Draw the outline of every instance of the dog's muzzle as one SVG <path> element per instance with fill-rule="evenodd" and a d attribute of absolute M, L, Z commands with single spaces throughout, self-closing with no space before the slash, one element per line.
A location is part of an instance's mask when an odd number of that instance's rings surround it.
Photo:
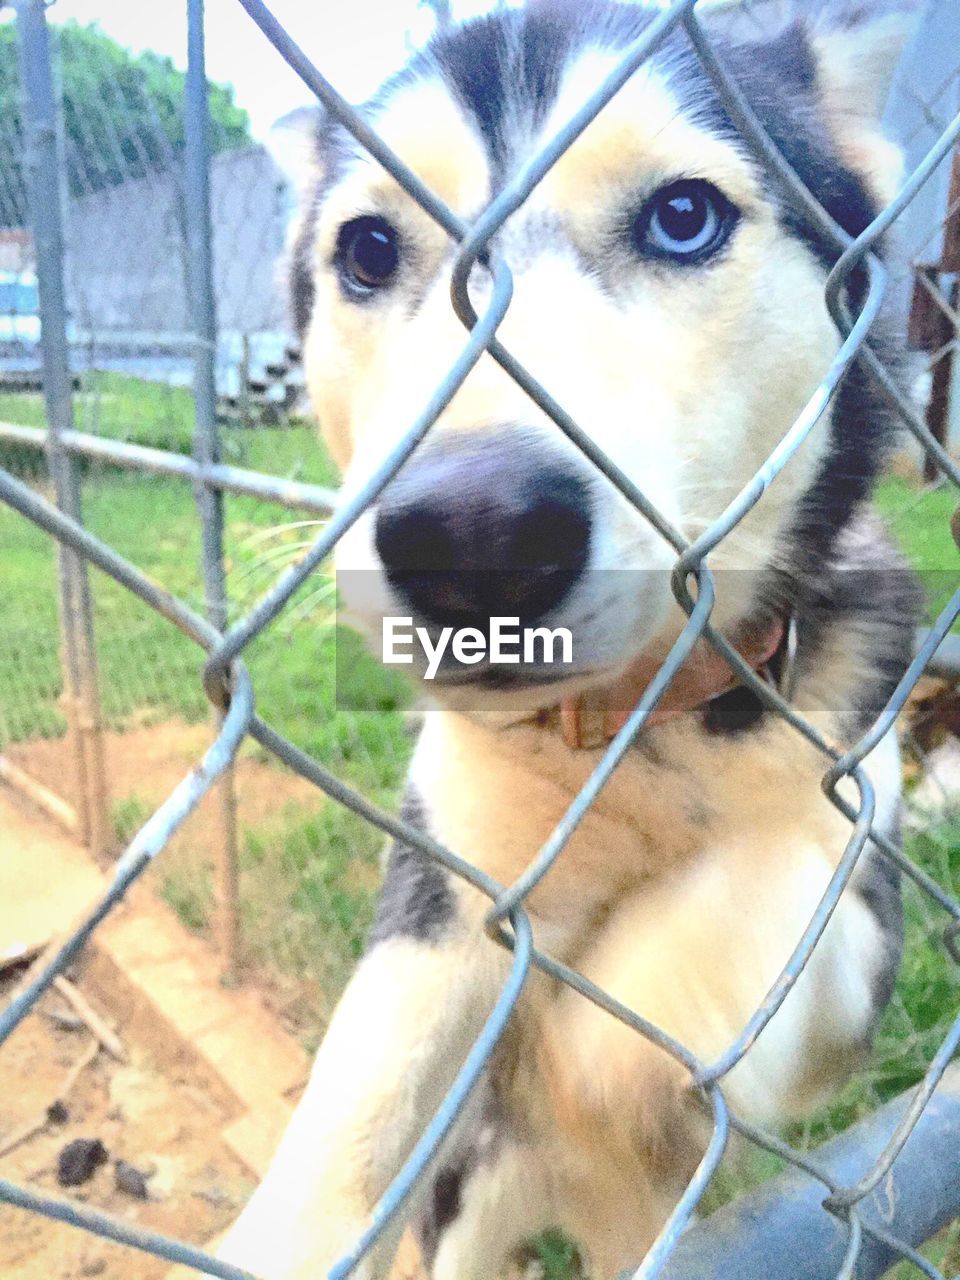
<path fill-rule="evenodd" d="M 590 494 L 571 461 L 555 453 L 550 445 L 515 428 L 481 429 L 444 437 L 418 451 L 384 492 L 376 518 L 375 546 L 393 592 L 428 623 L 485 629 L 491 617 L 518 617 L 522 626 L 531 624 L 558 608 L 587 566 L 591 533 Z"/>

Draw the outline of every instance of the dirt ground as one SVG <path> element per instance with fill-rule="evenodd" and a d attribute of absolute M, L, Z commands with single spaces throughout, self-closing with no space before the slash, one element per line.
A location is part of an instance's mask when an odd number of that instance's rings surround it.
<path fill-rule="evenodd" d="M 140 884 L 102 926 L 69 975 L 74 984 L 53 988 L 0 1048 L 0 1175 L 46 1196 L 79 1201 L 143 1228 L 200 1246 L 211 1241 L 233 1220 L 265 1169 L 307 1073 L 309 1060 L 300 1044 L 285 1034 L 256 987 L 223 984 L 217 952 L 187 930 L 146 884 Z M 0 1007 L 5 1006 L 24 977 L 26 963 L 50 941 L 65 936 L 102 893 L 107 878 L 82 848 L 14 791 L 0 785 Z M 0 1279 L 5 1280 L 78 1280 L 91 1275 L 117 1280 L 165 1280 L 170 1264 L 19 1209 L 0 1205 Z M 102 1143 L 108 1158 L 82 1183 L 65 1187 L 58 1179 L 58 1162 L 66 1147 L 80 1139 Z M 112 1034 L 119 1039 L 116 1057 L 101 1046 Z"/>
<path fill-rule="evenodd" d="M 0 1054 L 0 1152 L 24 1127 L 45 1117 L 73 1072 L 87 1059 L 63 1103 L 65 1113 L 46 1120 L 38 1132 L 0 1158 L 1 1175 L 44 1194 L 73 1198 L 141 1227 L 200 1244 L 224 1229 L 250 1193 L 253 1179 L 219 1140 L 219 1130 L 231 1114 L 230 1103 L 213 1082 L 203 1082 L 189 1064 L 171 1061 L 170 1045 L 158 1042 L 140 1022 L 135 1039 L 130 1028 L 119 1028 L 127 1061 L 117 1063 L 100 1048 L 93 1057 L 94 1038 L 57 992 L 52 992 L 16 1031 Z M 0 1275 L 6 1280 L 77 1280 L 97 1276 L 108 1280 L 160 1280 L 169 1270 L 169 1263 L 93 1238 L 85 1233 L 17 1209 L 0 1206 Z M 68 1143 L 80 1138 L 100 1139 L 110 1156 L 84 1185 L 64 1190 L 57 1182 L 58 1155 Z M 146 1175 L 147 1200 L 136 1198 L 117 1184 L 118 1159 Z M 11 982 L 0 983 L 0 1001 L 10 996 Z"/>
<path fill-rule="evenodd" d="M 117 801 L 133 796 L 142 801 L 147 814 L 170 794 L 192 765 L 196 764 L 212 741 L 209 724 L 192 724 L 176 719 L 154 724 L 128 727 L 122 732 L 108 729 L 104 734 L 110 795 Z M 266 814 L 281 814 L 287 807 L 316 808 L 324 799 L 313 785 L 291 772 L 257 759 L 253 747 L 242 749 L 237 765 L 237 789 L 240 824 L 256 826 Z M 71 777 L 68 740 L 61 738 L 18 743 L 6 749 L 10 759 L 31 775 L 68 800 L 73 799 L 63 781 Z M 187 825 L 179 839 L 213 839 L 210 819 L 203 809 Z"/>
<path fill-rule="evenodd" d="M 328 800 L 315 786 L 274 762 L 267 762 L 255 742 L 242 745 L 234 770 L 240 836 L 241 907 L 244 917 L 240 963 L 244 979 L 257 984 L 265 999 L 290 1031 L 315 1042 L 326 1020 L 334 996 L 342 986 L 344 957 L 332 950 L 330 961 L 317 947 L 306 916 L 289 916 L 285 906 L 296 889 L 292 873 L 279 864 L 285 834 L 321 812 Z M 108 784 L 118 850 L 201 758 L 212 738 L 211 725 L 177 719 L 105 732 Z M 222 810 L 216 792 L 206 797 L 162 853 L 143 881 L 176 911 L 184 925 L 214 942 L 217 922 L 214 895 L 215 871 L 223 850 Z M 11 745 L 5 753 L 13 763 L 67 801 L 72 801 L 70 753 L 68 739 L 49 739 Z M 376 866 L 359 858 L 348 869 L 344 883 L 351 892 L 374 894 L 380 877 Z M 254 832 L 269 857 L 262 872 L 243 858 L 247 832 Z"/>

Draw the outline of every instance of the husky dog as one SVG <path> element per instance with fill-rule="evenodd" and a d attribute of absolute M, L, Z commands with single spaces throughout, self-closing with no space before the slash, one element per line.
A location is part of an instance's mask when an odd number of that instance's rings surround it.
<path fill-rule="evenodd" d="M 837 250 L 818 224 L 794 208 L 739 135 L 682 30 L 673 32 L 557 161 L 490 244 L 516 283 L 498 338 L 688 542 L 704 532 L 773 450 L 816 390 L 842 342 L 823 293 Z M 505 886 L 516 881 L 560 820 L 686 620 L 669 588 L 676 550 L 487 354 L 395 478 L 338 545 L 340 581 L 361 624 L 377 637 L 387 615 L 481 627 L 495 614 L 566 627 L 583 643 L 567 668 L 442 664 L 412 765 L 403 816 Z M 703 642 L 526 905 L 536 944 L 710 1062 L 738 1036 L 790 957 L 850 838 L 850 823 L 820 790 L 826 757 L 762 704 Z M 547 1227 L 568 1233 L 592 1276 L 607 1280 L 642 1259 L 702 1155 L 708 1127 L 688 1071 L 659 1047 L 571 989 L 534 973 L 474 1097 L 406 1211 L 356 1270 L 362 1278 L 399 1273 L 449 1280 L 493 1280 L 523 1243 Z M 306 1091 L 269 1172 L 225 1244 L 224 1256 L 268 1280 L 319 1280 L 353 1244 L 447 1089 L 500 992 L 511 958 L 483 929 L 491 900 L 412 848 L 393 847 L 369 947 L 334 1015 Z M 915 590 L 867 506 L 895 427 L 866 372 L 854 365 L 817 428 L 747 517 L 708 558 L 718 583 L 713 622 L 831 743 L 850 745 L 875 720 L 909 658 Z M 449 302 L 454 242 L 335 121 L 319 117 L 311 134 L 303 211 L 294 248 L 293 298 L 313 405 L 349 494 L 409 429 L 466 341 Z M 373 129 L 468 224 L 581 106 L 652 19 L 651 10 L 607 0 L 537 0 L 442 32 L 366 105 Z M 853 0 L 828 7 L 803 3 L 777 34 L 753 41 L 727 33 L 716 46 L 779 148 L 830 215 L 856 237 L 896 189 L 899 163 L 877 120 L 909 21 L 903 4 Z M 902 927 L 897 877 L 869 844 L 812 957 L 786 1001 L 723 1085 L 733 1109 L 759 1123 L 778 1123 L 817 1102 L 864 1053 L 897 971 Z M 878 831 L 895 832 L 899 802 L 898 752 L 891 736 L 869 756 Z M 492 296 L 488 270 L 478 264 L 467 287 L 480 314 Z M 869 341 L 896 365 L 899 354 L 889 323 Z M 848 287 L 854 312 L 866 296 L 864 271 Z"/>

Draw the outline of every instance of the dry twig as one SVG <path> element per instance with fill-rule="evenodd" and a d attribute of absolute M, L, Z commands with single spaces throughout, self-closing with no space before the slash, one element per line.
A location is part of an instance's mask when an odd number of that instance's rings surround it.
<path fill-rule="evenodd" d="M 54 986 L 63 996 L 97 1039 L 105 1051 L 118 1062 L 126 1062 L 126 1053 L 119 1038 L 96 1012 L 78 989 L 66 978 L 59 976 L 54 979 Z"/>

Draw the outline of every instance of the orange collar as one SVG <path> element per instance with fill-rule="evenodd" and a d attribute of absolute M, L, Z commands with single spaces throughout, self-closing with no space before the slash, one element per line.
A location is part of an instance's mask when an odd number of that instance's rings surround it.
<path fill-rule="evenodd" d="M 590 749 L 606 745 L 625 724 L 666 657 L 666 649 L 660 653 L 645 652 L 611 685 L 564 699 L 559 704 L 559 728 L 566 744 L 574 749 Z M 735 673 L 720 654 L 706 641 L 700 640 L 678 672 L 646 722 L 647 726 L 656 725 L 695 710 L 733 688 L 738 682 Z M 755 671 L 761 672 L 781 649 L 787 633 L 786 622 L 778 616 L 763 632 L 746 631 L 736 648 Z"/>

